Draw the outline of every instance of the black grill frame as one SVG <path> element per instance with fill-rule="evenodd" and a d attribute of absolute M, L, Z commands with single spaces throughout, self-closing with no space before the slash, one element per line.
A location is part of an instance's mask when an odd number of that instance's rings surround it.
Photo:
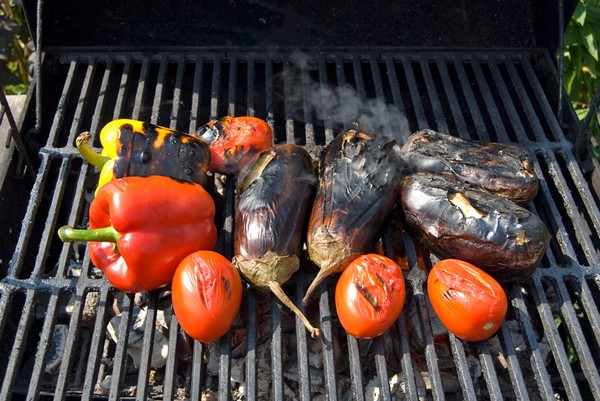
<path fill-rule="evenodd" d="M 418 372 L 410 330 L 416 330 L 425 345 L 423 354 L 431 382 L 430 396 L 436 399 L 527 399 L 538 393 L 547 400 L 557 393 L 568 399 L 600 399 L 598 364 L 600 314 L 596 305 L 600 296 L 599 245 L 600 219 L 597 190 L 590 186 L 573 152 L 573 144 L 556 117 L 555 94 L 548 83 L 557 80 L 554 62 L 546 50 L 445 50 L 387 49 L 359 49 L 252 51 L 224 49 L 184 49 L 155 52 L 99 52 L 87 49 L 47 49 L 44 62 L 45 79 L 58 81 L 63 86 L 54 96 L 45 82 L 44 118 L 52 117 L 47 131 L 39 134 L 48 141 L 39 151 L 40 164 L 23 219 L 21 232 L 5 276 L 0 281 L 0 343 L 7 344 L 0 399 L 120 399 L 127 367 L 126 345 L 135 296 L 118 294 L 105 280 L 96 277 L 85 252 L 80 278 L 66 274 L 75 246 L 61 245 L 55 234 L 60 224 L 83 225 L 87 211 L 85 188 L 94 187 L 93 174 L 72 144 L 80 130 L 97 132 L 104 122 L 119 117 L 137 118 L 191 132 L 203 122 L 225 114 L 253 114 L 267 120 L 275 129 L 277 141 L 303 143 L 315 157 L 321 147 L 353 121 L 336 121 L 325 105 L 322 119 L 308 99 L 309 83 L 315 81 L 319 90 L 347 85 L 356 91 L 361 102 L 358 114 L 392 107 L 407 119 L 373 127 L 403 140 L 416 129 L 432 128 L 466 138 L 518 143 L 535 156 L 537 174 L 541 177 L 540 193 L 529 208 L 544 219 L 554 238 L 540 269 L 525 283 L 506 287 L 511 303 L 508 317 L 516 322 L 527 347 L 528 364 L 518 357 L 508 324 L 504 324 L 496 339 L 471 345 L 449 335 L 446 349 L 452 354 L 461 394 L 445 393 L 432 319 L 424 288 L 425 274 L 419 267 L 413 238 L 403 236 L 410 269 L 406 276 L 410 304 L 417 312 L 420 328 L 413 327 L 406 308 L 390 332 L 370 342 L 345 335 L 348 359 L 340 365 L 351 374 L 352 389 L 344 389 L 338 378 L 339 361 L 335 361 L 331 340 L 339 330 L 332 299 L 333 279 L 321 286 L 318 298 L 306 313 L 321 327 L 325 351 L 323 355 L 323 377 L 327 399 L 368 399 L 363 390 L 371 378 L 364 370 L 372 358 L 377 376 L 387 378 L 393 374 L 390 360 L 397 359 L 405 376 L 406 398 L 418 398 Z M 175 399 L 183 387 L 191 399 L 199 399 L 206 385 L 218 391 L 220 401 L 232 397 L 229 383 L 232 354 L 230 333 L 220 341 L 219 376 L 209 378 L 203 358 L 208 346 L 186 339 L 171 316 L 168 348 L 191 347 L 193 351 L 182 372 L 176 353 L 170 350 L 163 380 L 163 399 Z M 286 399 L 283 370 L 288 311 L 275 300 L 270 300 L 272 399 Z M 262 295 L 249 288 L 244 292 L 248 333 L 245 353 L 247 399 L 257 399 L 257 305 Z M 68 324 L 67 353 L 49 389 L 43 373 L 53 329 L 58 324 Z M 303 400 L 313 399 L 308 360 L 309 337 L 297 318 L 294 329 L 300 379 L 296 397 Z M 231 257 L 234 198 L 233 181 L 226 181 L 219 223 L 219 251 Z M 153 330 L 148 330 L 134 398 L 146 400 Z M 123 313 L 118 344 L 111 346 L 104 332 L 114 298 Z M 83 327 L 84 298 L 89 291 L 99 293 L 100 306 L 93 327 Z M 313 274 L 309 269 L 296 275 L 286 288 L 298 306 Z M 513 393 L 500 383 L 491 342 L 499 341 Z M 149 294 L 147 328 L 153 327 L 161 295 Z M 99 375 L 113 374 L 109 395 L 94 394 Z M 469 369 L 469 357 L 474 355 L 481 365 L 482 376 L 474 380 Z M 550 365 L 546 366 L 540 345 L 545 335 L 552 351 Z M 66 317 L 62 309 L 69 296 L 75 295 L 72 316 Z M 381 399 L 393 399 L 391 386 L 383 379 Z M 391 255 L 390 237 L 384 237 L 384 249 Z M 536 389 L 527 388 L 529 374 L 534 376 Z M 19 377 L 32 372 L 24 387 Z M 103 360 L 108 355 L 112 368 Z M 176 382 L 183 375 L 183 386 Z"/>

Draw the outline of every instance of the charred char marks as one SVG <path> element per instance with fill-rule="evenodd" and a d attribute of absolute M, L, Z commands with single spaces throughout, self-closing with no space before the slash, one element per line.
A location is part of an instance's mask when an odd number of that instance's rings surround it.
<path fill-rule="evenodd" d="M 441 258 L 454 258 L 464 260 L 480 268 L 498 280 L 503 282 L 520 281 L 531 275 L 541 260 L 550 242 L 550 236 L 544 223 L 533 213 L 509 200 L 475 187 L 471 187 L 458 182 L 451 182 L 442 177 L 423 173 L 417 173 L 404 178 L 401 199 L 405 220 L 412 234 L 432 252 Z"/>
<path fill-rule="evenodd" d="M 400 156 L 408 165 L 413 172 L 426 172 L 441 175 L 450 180 L 466 182 L 483 188 L 491 192 L 511 200 L 520 205 L 527 205 L 537 194 L 539 183 L 533 168 L 533 158 L 526 150 L 514 145 L 489 142 L 469 141 L 430 130 L 424 130 L 415 133 L 410 137 L 400 150 Z"/>

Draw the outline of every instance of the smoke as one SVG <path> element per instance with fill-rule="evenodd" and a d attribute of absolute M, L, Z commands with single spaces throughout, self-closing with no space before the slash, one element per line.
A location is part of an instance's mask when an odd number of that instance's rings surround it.
<path fill-rule="evenodd" d="M 294 118 L 305 123 L 308 115 L 314 120 L 322 121 L 325 126 L 330 126 L 337 130 L 355 127 L 369 133 L 379 133 L 394 138 L 401 144 L 411 134 L 407 117 L 397 105 L 389 103 L 383 98 L 360 93 L 354 85 L 348 82 L 333 84 L 327 83 L 323 76 L 319 75 L 318 66 L 314 60 L 309 60 L 306 55 L 296 54 L 290 58 L 295 62 L 290 64 L 289 75 L 282 78 L 291 80 L 291 92 L 290 103 L 294 105 Z M 365 81 L 372 79 L 370 75 L 363 77 Z"/>

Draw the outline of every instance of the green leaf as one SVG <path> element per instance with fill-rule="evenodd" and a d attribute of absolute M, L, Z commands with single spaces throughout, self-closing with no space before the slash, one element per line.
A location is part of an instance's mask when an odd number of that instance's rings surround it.
<path fill-rule="evenodd" d="M 583 62 L 584 64 L 587 68 L 592 78 L 596 79 L 597 77 L 597 57 L 592 59 L 592 55 L 587 52 L 583 52 Z"/>
<path fill-rule="evenodd" d="M 583 26 L 585 22 L 587 13 L 586 6 L 580 2 L 577 6 L 575 10 L 572 19 L 580 25 Z"/>
<path fill-rule="evenodd" d="M 597 62 L 598 60 L 598 50 L 595 39 L 593 30 L 588 26 L 586 25 L 582 27 L 581 34 L 582 41 L 589 53 Z"/>

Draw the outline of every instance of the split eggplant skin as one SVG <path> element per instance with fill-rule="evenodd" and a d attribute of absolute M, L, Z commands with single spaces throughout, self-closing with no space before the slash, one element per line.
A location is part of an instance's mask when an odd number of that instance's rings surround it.
<path fill-rule="evenodd" d="M 414 237 L 419 240 L 433 253 L 442 259 L 451 258 L 463 260 L 477 266 L 500 282 L 517 282 L 526 279 L 534 272 L 546 251 L 550 241 L 550 235 L 545 225 L 535 214 L 511 201 L 478 188 L 467 186 L 461 183 L 448 181 L 444 177 L 421 173 L 416 173 L 404 178 L 401 199 L 406 224 Z"/>
<path fill-rule="evenodd" d="M 533 167 L 533 159 L 527 151 L 514 145 L 491 142 L 469 141 L 431 130 L 422 130 L 411 135 L 401 149 L 399 155 L 405 161 L 412 172 L 426 172 L 441 175 L 450 180 L 461 181 L 478 186 L 523 206 L 527 205 L 536 195 L 539 187 L 539 181 Z"/>
<path fill-rule="evenodd" d="M 314 338 L 319 336 L 319 329 L 313 327 L 304 315 L 287 296 L 281 287 L 299 268 L 299 256 L 314 195 L 316 184 L 316 176 L 311 155 L 303 148 L 293 144 L 285 144 L 272 147 L 261 152 L 243 169 L 238 178 L 237 191 L 239 195 L 235 213 L 234 254 L 233 263 L 247 280 L 257 288 L 272 292 L 299 317 Z"/>
<path fill-rule="evenodd" d="M 307 291 L 304 301 L 306 303 L 314 289 L 329 275 L 340 272 L 355 258 L 371 250 L 375 245 L 381 233 L 381 228 L 395 207 L 400 191 L 401 180 L 405 171 L 403 163 L 394 151 L 395 141 L 379 135 L 371 135 L 352 129 L 340 134 L 325 148 L 320 160 L 319 173 L 319 181 L 316 198 L 312 209 L 307 236 L 307 247 L 310 259 L 320 268 L 319 272 Z"/>

